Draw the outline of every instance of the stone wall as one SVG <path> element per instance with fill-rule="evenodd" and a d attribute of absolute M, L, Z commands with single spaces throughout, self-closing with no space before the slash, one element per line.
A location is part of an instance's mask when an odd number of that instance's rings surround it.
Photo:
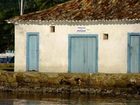
<path fill-rule="evenodd" d="M 50 93 L 71 94 L 85 94 L 102 95 L 121 96 L 135 96 L 140 97 L 140 74 L 80 74 L 62 73 L 58 73 L 60 74 L 54 73 L 48 73 L 28 72 L 22 73 L 4 72 L 0 72 L 0 91 L 3 92 L 12 92 L 31 93 L 41 93 L 45 94 Z"/>

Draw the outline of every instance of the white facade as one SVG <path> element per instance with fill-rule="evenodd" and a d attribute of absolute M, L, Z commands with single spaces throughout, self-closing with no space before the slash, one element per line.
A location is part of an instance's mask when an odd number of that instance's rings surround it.
<path fill-rule="evenodd" d="M 83 25 L 67 25 L 63 24 L 59 25 L 52 25 L 55 26 L 55 31 L 54 33 L 50 32 L 50 28 L 51 24 L 46 25 L 34 24 L 16 24 L 15 27 L 15 71 L 22 71 L 20 72 L 26 71 L 26 58 L 27 38 L 27 32 L 38 32 L 39 34 L 39 71 L 42 72 L 68 72 L 68 38 L 69 34 L 79 34 L 83 35 L 90 34 L 94 34 L 98 35 L 98 69 L 98 73 L 127 73 L 128 67 L 127 69 L 128 63 L 127 59 L 128 60 L 127 56 L 128 52 L 128 33 L 140 33 L 140 24 L 111 24 Z M 103 37 L 104 34 L 108 34 L 109 37 L 108 40 L 104 40 Z"/>

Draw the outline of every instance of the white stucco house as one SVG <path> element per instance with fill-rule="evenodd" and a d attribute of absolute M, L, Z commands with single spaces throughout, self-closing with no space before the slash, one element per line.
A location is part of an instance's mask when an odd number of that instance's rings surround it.
<path fill-rule="evenodd" d="M 65 72 L 65 73 L 69 72 L 73 73 L 77 72 L 84 73 L 140 73 L 140 0 L 114 0 L 110 1 L 106 0 L 71 0 L 67 2 L 53 7 L 48 9 L 32 13 L 27 14 L 13 18 L 7 21 L 15 24 L 15 71 L 22 71 L 20 72 L 28 71 L 51 72 Z"/>

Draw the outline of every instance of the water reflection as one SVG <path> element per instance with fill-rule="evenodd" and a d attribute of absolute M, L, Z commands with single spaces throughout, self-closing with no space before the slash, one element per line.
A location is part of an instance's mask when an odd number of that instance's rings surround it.
<path fill-rule="evenodd" d="M 140 105 L 140 99 L 125 99 L 123 98 L 103 97 L 88 96 L 82 95 L 84 96 L 78 95 L 73 96 L 65 95 L 41 95 L 43 94 L 39 95 L 40 94 L 35 95 L 29 94 L 30 95 L 18 94 L 1 94 L 0 92 L 0 105 Z"/>
<path fill-rule="evenodd" d="M 140 105 L 140 101 L 138 100 L 129 101 L 124 103 L 125 102 L 105 102 L 107 101 L 102 102 L 102 100 L 100 103 L 100 100 L 96 101 L 92 100 L 94 101 L 90 100 L 86 101 L 77 100 L 73 100 L 59 99 L 52 99 L 42 100 L 44 101 L 40 100 L 25 100 L 19 99 L 15 99 L 13 100 L 0 100 L 0 105 Z"/>

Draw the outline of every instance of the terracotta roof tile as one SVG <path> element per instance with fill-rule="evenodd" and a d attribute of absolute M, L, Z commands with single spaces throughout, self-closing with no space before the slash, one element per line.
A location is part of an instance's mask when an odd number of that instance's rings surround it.
<path fill-rule="evenodd" d="M 35 12 L 16 17 L 12 19 L 12 21 L 25 20 L 100 20 L 105 19 L 109 20 L 118 19 L 140 19 L 140 0 L 72 0 L 65 3 L 63 3 L 45 10 Z"/>

